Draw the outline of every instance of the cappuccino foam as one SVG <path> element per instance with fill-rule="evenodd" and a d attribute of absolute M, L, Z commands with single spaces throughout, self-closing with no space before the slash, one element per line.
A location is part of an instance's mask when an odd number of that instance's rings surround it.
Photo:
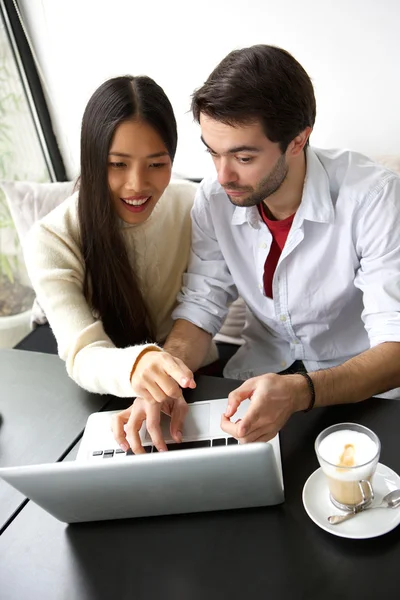
<path fill-rule="evenodd" d="M 352 430 L 340 430 L 330 434 L 321 441 L 319 445 L 318 452 L 322 459 L 331 464 L 329 465 L 321 465 L 325 473 L 334 478 L 348 481 L 367 478 L 372 470 L 374 470 L 374 466 L 366 464 L 373 460 L 376 456 L 378 449 L 376 443 L 367 435 L 361 432 Z"/>

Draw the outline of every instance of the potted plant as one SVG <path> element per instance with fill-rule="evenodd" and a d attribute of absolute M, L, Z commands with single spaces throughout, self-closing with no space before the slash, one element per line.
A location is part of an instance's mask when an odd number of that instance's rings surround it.
<path fill-rule="evenodd" d="M 0 20 L 0 180 L 49 181 L 49 175 L 39 142 L 27 99 L 17 68 L 14 56 L 1 19 Z M 28 277 L 18 234 L 10 212 L 8 202 L 0 185 L 0 348 L 15 346 L 30 330 L 31 309 L 35 295 Z"/>
<path fill-rule="evenodd" d="M 17 233 L 3 192 L 0 187 L 0 348 L 14 347 L 30 330 L 30 316 L 34 293 L 28 282 L 28 278 Z M 22 94 L 11 92 L 8 86 L 13 77 L 7 65 L 7 57 L 3 46 L 1 44 L 0 62 L 0 179 L 9 178 L 17 179 L 14 168 L 15 162 L 13 138 L 13 124 L 18 123 L 18 116 L 21 110 Z"/>
<path fill-rule="evenodd" d="M 34 298 L 34 292 L 28 283 L 28 279 L 17 234 L 3 193 L 0 190 L 0 348 L 10 348 L 16 345 L 30 330 L 30 321 L 31 309 Z"/>

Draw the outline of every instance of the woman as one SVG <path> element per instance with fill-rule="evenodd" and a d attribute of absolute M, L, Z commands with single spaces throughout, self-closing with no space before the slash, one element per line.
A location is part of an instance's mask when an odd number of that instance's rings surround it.
<path fill-rule="evenodd" d="M 171 315 L 188 259 L 190 244 L 190 212 L 196 185 L 182 181 L 169 183 L 177 142 L 176 123 L 172 107 L 162 88 L 148 77 L 123 76 L 108 80 L 95 91 L 84 112 L 81 134 L 81 172 L 79 190 L 72 196 L 33 227 L 25 247 L 27 267 L 38 298 L 56 337 L 60 357 L 65 360 L 68 373 L 81 386 L 89 391 L 125 397 L 135 397 L 131 377 L 138 359 L 149 350 L 157 351 L 172 327 Z M 176 359 L 186 372 L 193 387 L 192 372 Z"/>

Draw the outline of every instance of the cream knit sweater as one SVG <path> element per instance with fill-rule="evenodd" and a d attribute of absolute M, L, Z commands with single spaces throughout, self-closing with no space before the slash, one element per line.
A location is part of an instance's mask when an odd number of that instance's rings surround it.
<path fill-rule="evenodd" d="M 40 303 L 57 339 L 59 356 L 65 361 L 68 374 L 82 387 L 92 392 L 107 393 L 122 397 L 131 397 L 135 395 L 130 382 L 130 374 L 136 359 L 141 351 L 152 344 L 138 345 L 122 349 L 116 348 L 104 331 L 102 323 L 93 312 L 83 295 L 84 263 L 81 251 L 77 212 L 77 192 L 58 207 L 34 225 L 28 236 L 24 249 L 28 272 Z M 132 267 L 135 271 L 155 328 L 157 342 L 163 343 L 172 328 L 171 314 L 176 304 L 176 297 L 181 285 L 182 275 L 188 264 L 191 235 L 190 212 L 197 186 L 187 181 L 176 180 L 171 182 L 147 221 L 137 226 L 131 226 L 121 222 L 122 233 Z"/>

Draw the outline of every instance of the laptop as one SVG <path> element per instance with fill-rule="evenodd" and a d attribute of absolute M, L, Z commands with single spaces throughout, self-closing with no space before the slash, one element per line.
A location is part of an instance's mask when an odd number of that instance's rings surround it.
<path fill-rule="evenodd" d="M 0 469 L 0 477 L 62 522 L 70 523 L 242 508 L 274 505 L 285 501 L 279 441 L 279 435 L 267 443 L 240 444 L 221 430 L 220 419 L 227 406 L 227 398 L 191 403 L 182 431 L 183 439 L 181 444 L 175 443 L 170 436 L 168 416 L 162 415 L 161 426 L 169 451 L 159 453 L 154 448 L 144 422 L 139 435 L 147 453 L 138 455 L 122 451 L 115 442 L 111 430 L 111 417 L 116 411 L 94 413 L 89 416 L 75 461 L 5 468 Z M 235 420 L 243 416 L 250 401 L 245 401 L 240 406 Z"/>

